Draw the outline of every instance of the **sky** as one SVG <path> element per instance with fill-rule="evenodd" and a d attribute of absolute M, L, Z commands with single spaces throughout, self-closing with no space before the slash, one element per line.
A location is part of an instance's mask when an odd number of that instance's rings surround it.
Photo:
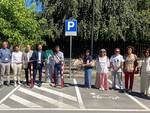
<path fill-rule="evenodd" d="M 43 9 L 42 3 L 37 0 L 25 0 L 26 4 L 27 7 L 31 7 L 33 2 L 37 1 L 36 4 L 36 12 L 41 12 Z"/>

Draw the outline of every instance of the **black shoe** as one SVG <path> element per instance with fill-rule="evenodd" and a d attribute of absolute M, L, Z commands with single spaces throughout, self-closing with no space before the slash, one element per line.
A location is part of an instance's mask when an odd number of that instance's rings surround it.
<path fill-rule="evenodd" d="M 38 87 L 41 87 L 43 85 L 40 83 L 39 82 Z"/>
<path fill-rule="evenodd" d="M 6 86 L 10 86 L 10 82 L 8 82 L 7 81 Z"/>
<path fill-rule="evenodd" d="M 122 89 L 118 92 L 123 93 L 124 93 L 126 92 Z"/>
<path fill-rule="evenodd" d="M 7 84 L 5 85 L 9 87 L 10 85 L 11 84 Z"/>

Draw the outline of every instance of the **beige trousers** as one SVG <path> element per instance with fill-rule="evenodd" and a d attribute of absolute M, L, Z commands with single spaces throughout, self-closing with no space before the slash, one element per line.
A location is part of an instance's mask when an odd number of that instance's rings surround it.
<path fill-rule="evenodd" d="M 2 85 L 4 81 L 4 77 L 6 74 L 7 78 L 8 85 L 10 82 L 10 63 L 0 63 L 0 84 Z"/>
<path fill-rule="evenodd" d="M 15 63 L 11 65 L 13 70 L 14 80 L 15 81 L 19 81 L 20 83 L 21 74 L 22 68 L 22 64 L 15 64 Z"/>

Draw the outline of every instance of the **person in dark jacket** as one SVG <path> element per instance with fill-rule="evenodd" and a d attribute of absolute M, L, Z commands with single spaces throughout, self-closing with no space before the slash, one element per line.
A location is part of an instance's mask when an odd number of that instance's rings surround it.
<path fill-rule="evenodd" d="M 33 63 L 33 84 L 32 88 L 34 86 L 36 79 L 37 71 L 39 71 L 39 79 L 38 86 L 41 87 L 42 83 L 42 70 L 44 65 L 45 57 L 45 53 L 42 49 L 42 47 L 43 49 L 42 44 L 38 44 L 37 46 L 37 50 L 34 51 L 32 55 L 31 60 Z"/>

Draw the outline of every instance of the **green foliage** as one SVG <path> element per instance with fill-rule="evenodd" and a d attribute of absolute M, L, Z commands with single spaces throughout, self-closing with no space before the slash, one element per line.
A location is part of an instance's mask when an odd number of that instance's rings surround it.
<path fill-rule="evenodd" d="M 140 41 L 150 41 L 150 0 L 94 0 L 95 2 L 95 7 L 94 11 L 95 13 L 94 38 L 96 40 L 114 40 L 135 41 L 133 42 Z M 47 19 L 48 23 L 47 32 L 44 34 L 53 39 L 58 38 L 64 36 L 64 23 L 65 19 L 77 19 L 78 21 L 78 37 L 82 40 L 89 39 L 91 36 L 92 14 L 92 0 L 46 0 L 44 1 L 45 7 L 45 12 L 44 10 L 43 16 Z"/>
<path fill-rule="evenodd" d="M 24 45 L 30 44 L 33 45 L 39 42 L 43 42 L 43 39 L 42 41 L 41 37 L 43 34 L 43 33 L 40 28 L 40 27 L 44 22 L 45 24 L 45 19 L 42 19 L 38 21 L 36 18 L 36 14 L 34 12 L 34 8 L 28 9 L 25 6 L 24 0 L 1 0 L 0 3 L 0 35 L 2 39 L 7 39 L 9 40 L 11 44 L 19 44 L 23 46 Z"/>
<path fill-rule="evenodd" d="M 64 34 L 64 23 L 66 19 L 78 19 L 78 36 L 79 40 L 85 40 L 90 39 L 91 35 L 92 23 L 92 0 L 41 0 L 44 5 L 44 12 L 37 14 L 34 11 L 35 3 L 32 8 L 25 8 L 25 0 L 0 0 L 0 38 L 4 39 L 6 38 L 13 44 L 19 44 L 24 45 L 29 44 L 33 45 L 40 42 L 44 43 L 44 37 L 48 37 L 53 40 L 57 38 L 65 37 Z M 97 40 L 115 40 L 113 41 L 119 40 L 137 42 L 146 41 L 150 41 L 150 0 L 94 0 L 95 2 L 94 6 L 95 6 L 94 10 L 95 14 L 94 19 L 95 20 L 94 25 L 94 39 Z"/>

